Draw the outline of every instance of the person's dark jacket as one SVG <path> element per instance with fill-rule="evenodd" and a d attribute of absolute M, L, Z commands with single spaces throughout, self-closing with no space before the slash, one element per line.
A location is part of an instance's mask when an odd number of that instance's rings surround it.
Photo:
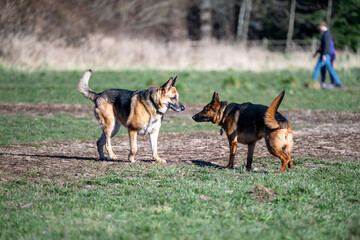
<path fill-rule="evenodd" d="M 320 57 L 321 57 L 326 54 L 331 55 L 331 42 L 332 36 L 330 30 L 326 30 L 321 36 L 320 41 L 320 47 L 317 52 L 316 52 L 314 56 L 318 53 L 320 53 Z"/>

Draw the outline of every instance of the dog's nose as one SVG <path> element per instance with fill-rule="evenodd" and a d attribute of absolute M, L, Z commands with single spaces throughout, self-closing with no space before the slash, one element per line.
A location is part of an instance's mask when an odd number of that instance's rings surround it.
<path fill-rule="evenodd" d="M 192 116 L 192 119 L 195 120 L 195 116 L 196 115 Z"/>
<path fill-rule="evenodd" d="M 183 105 L 181 105 L 181 111 L 185 110 L 185 106 Z"/>

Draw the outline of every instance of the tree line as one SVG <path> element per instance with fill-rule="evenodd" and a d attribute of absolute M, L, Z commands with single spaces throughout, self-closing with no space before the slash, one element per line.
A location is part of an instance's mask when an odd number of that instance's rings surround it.
<path fill-rule="evenodd" d="M 336 47 L 340 48 L 349 47 L 356 51 L 360 43 L 360 0 L 199 0 L 60 0 L 25 0 L 19 1 L 5 0 L 0 2 L 0 38 L 5 39 L 12 35 L 36 35 L 39 39 L 51 41 L 55 39 L 64 38 L 68 45 L 75 45 L 86 41 L 86 35 L 93 33 L 99 33 L 120 36 L 126 36 L 144 38 L 155 38 L 162 41 L 192 40 L 197 41 L 213 39 L 223 41 L 235 41 L 246 45 L 248 40 L 259 40 L 263 39 L 276 40 L 286 40 L 288 47 L 293 39 L 309 39 L 320 36 L 316 26 L 321 21 L 327 22 L 334 36 Z"/>

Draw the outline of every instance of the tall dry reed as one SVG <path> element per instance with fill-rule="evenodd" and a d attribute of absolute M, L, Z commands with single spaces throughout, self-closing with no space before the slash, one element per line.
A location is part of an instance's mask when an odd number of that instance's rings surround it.
<path fill-rule="evenodd" d="M 195 43 L 187 41 L 162 43 L 158 41 L 147 39 L 136 39 L 107 37 L 100 35 L 92 35 L 79 47 L 68 47 L 62 41 L 42 42 L 33 37 L 13 37 L 0 43 L 0 64 L 8 66 L 52 69 L 63 70 L 84 69 L 88 68 L 117 70 L 124 69 L 141 69 L 146 68 L 166 70 L 220 70 L 231 69 L 239 71 L 249 70 L 254 72 L 289 69 L 312 69 L 317 61 L 312 58 L 312 52 L 296 52 L 288 54 L 267 51 L 259 47 L 247 49 L 237 44 L 222 42 Z M 338 52 L 335 64 L 335 69 L 346 69 L 360 66 L 360 53 Z"/>

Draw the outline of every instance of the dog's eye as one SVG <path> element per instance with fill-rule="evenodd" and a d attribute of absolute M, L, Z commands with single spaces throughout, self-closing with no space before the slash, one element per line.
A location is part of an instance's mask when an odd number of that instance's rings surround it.
<path fill-rule="evenodd" d="M 176 96 L 175 96 L 169 99 L 173 100 L 176 100 Z"/>

